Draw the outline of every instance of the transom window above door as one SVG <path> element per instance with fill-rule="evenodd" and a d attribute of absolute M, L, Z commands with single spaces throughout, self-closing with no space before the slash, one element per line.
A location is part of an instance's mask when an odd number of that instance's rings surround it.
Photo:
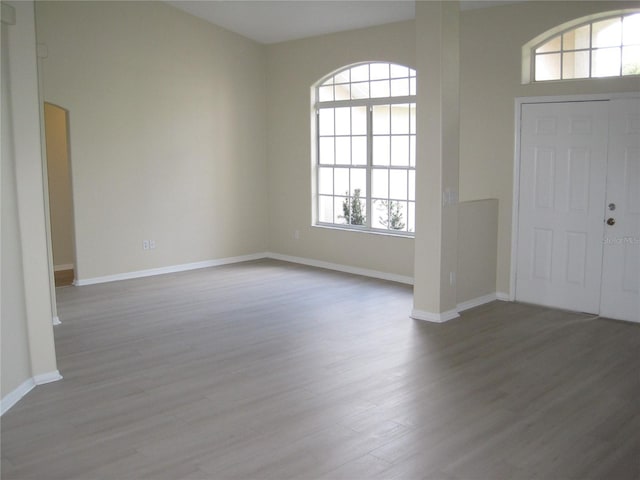
<path fill-rule="evenodd" d="M 591 19 L 583 23 L 570 22 L 570 27 L 566 28 L 562 25 L 551 30 L 548 35 L 543 35 L 527 46 L 530 52 L 524 52 L 523 62 L 532 62 L 524 68 L 531 68 L 532 80 L 536 82 L 544 81 L 640 75 L 640 12 L 634 11 L 629 13 L 602 16 L 596 20 Z"/>
<path fill-rule="evenodd" d="M 415 211 L 416 94 L 416 71 L 408 67 L 391 63 L 374 62 L 349 66 L 319 81 L 314 89 L 315 99 L 314 105 L 316 121 L 314 127 L 315 149 L 314 170 L 314 224 L 365 231 L 413 235 Z"/>

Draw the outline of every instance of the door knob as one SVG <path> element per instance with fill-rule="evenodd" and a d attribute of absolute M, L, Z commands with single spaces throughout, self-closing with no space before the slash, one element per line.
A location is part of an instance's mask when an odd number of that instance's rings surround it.
<path fill-rule="evenodd" d="M 614 218 L 608 218 L 606 221 L 606 222 L 609 226 L 613 226 L 616 223 Z"/>

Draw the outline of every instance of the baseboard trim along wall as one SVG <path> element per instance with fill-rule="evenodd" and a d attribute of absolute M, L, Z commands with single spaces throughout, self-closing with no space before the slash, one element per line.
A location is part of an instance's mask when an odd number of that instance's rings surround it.
<path fill-rule="evenodd" d="M 385 280 L 411 285 L 415 282 L 412 277 L 399 275 L 362 268 L 333 263 L 311 259 L 268 252 L 265 257 L 272 259 L 326 269 Z"/>
<path fill-rule="evenodd" d="M 73 270 L 74 268 L 74 264 L 63 264 L 61 265 L 56 265 L 54 266 L 54 270 L 55 272 L 69 270 Z"/>
<path fill-rule="evenodd" d="M 477 298 L 459 303 L 456 305 L 456 309 L 440 313 L 435 313 L 414 309 L 411 313 L 410 317 L 419 320 L 437 323 L 443 323 L 449 320 L 459 317 L 459 313 L 469 309 L 489 303 L 496 300 L 508 301 L 508 297 L 504 299 L 504 296 L 497 293 L 491 293 Z"/>
<path fill-rule="evenodd" d="M 33 378 L 29 378 L 19 386 L 11 392 L 1 399 L 0 415 L 3 415 L 28 393 L 35 387 L 35 382 Z"/>
<path fill-rule="evenodd" d="M 512 301 L 515 299 L 513 298 L 512 298 L 510 294 L 502 292 L 497 292 L 496 294 L 496 298 L 497 300 L 506 301 Z"/>
<path fill-rule="evenodd" d="M 73 286 L 83 286 L 145 277 L 186 271 L 229 264 L 261 259 L 266 258 L 266 253 L 254 254 L 210 260 L 150 269 L 90 278 L 73 280 Z"/>
<path fill-rule="evenodd" d="M 63 378 L 59 371 L 55 369 L 55 371 L 42 374 L 34 376 L 33 379 L 36 385 L 41 385 L 54 382 L 62 379 Z"/>
<path fill-rule="evenodd" d="M 492 293 L 477 298 L 462 302 L 457 304 L 456 308 L 458 312 L 460 312 L 482 305 L 493 301 L 498 299 L 497 295 L 496 293 Z"/>
<path fill-rule="evenodd" d="M 57 370 L 56 371 L 38 375 L 35 376 L 26 380 L 19 386 L 0 400 L 0 416 L 4 415 L 6 412 L 16 404 L 37 385 L 40 385 L 57 381 L 63 378 Z"/>
<path fill-rule="evenodd" d="M 243 262 L 268 258 L 283 261 L 359 275 L 406 284 L 413 285 L 413 277 L 405 276 L 345 265 L 298 257 L 268 252 L 218 259 L 171 266 L 123 273 L 83 279 L 74 280 L 73 286 L 83 286 L 110 282 L 179 272 Z"/>
<path fill-rule="evenodd" d="M 459 314 L 457 310 L 450 310 L 445 312 L 437 313 L 429 312 L 417 309 L 413 309 L 411 312 L 410 317 L 417 320 L 425 321 L 435 323 L 442 323 L 459 317 Z"/>

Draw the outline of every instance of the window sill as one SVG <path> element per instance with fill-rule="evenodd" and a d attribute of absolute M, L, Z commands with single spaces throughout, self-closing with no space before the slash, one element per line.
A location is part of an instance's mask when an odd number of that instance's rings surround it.
<path fill-rule="evenodd" d="M 412 240 L 416 237 L 414 232 L 399 233 L 388 231 L 390 232 L 375 230 L 370 230 L 355 228 L 344 227 L 335 225 L 325 224 L 313 224 L 311 228 L 316 228 L 330 230 L 346 232 L 352 232 L 362 234 L 390 237 L 400 238 Z"/>

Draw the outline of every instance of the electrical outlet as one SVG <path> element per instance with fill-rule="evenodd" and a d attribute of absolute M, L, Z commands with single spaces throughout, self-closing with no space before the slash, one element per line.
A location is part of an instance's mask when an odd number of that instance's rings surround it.
<path fill-rule="evenodd" d="M 156 248 L 156 244 L 155 240 L 149 240 L 149 247 L 150 249 L 154 249 Z"/>
<path fill-rule="evenodd" d="M 150 248 L 150 244 L 149 240 L 143 240 L 142 245 L 143 243 L 143 250 L 148 250 Z"/>
<path fill-rule="evenodd" d="M 445 188 L 442 193 L 442 206 L 444 207 L 454 205 L 458 203 L 458 194 L 457 190 L 449 188 Z"/>

